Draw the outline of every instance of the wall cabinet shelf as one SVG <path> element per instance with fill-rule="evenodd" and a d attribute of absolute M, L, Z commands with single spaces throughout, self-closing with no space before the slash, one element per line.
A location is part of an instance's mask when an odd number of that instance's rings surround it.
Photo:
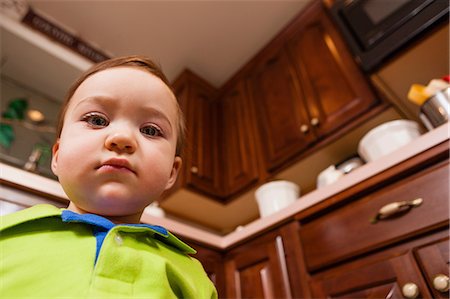
<path fill-rule="evenodd" d="M 83 71 L 90 67 L 92 63 L 53 41 L 8 16 L 6 10 L 0 13 L 1 59 L 1 99 L 0 103 L 2 113 L 6 110 L 10 102 L 18 98 L 26 100 L 29 109 L 36 109 L 45 115 L 45 121 L 37 126 L 27 119 L 25 123 L 17 123 L 12 124 L 14 139 L 9 147 L 4 145 L 0 149 L 0 160 L 10 165 L 20 168 L 24 167 L 32 153 L 35 149 L 42 150 L 41 158 L 36 171 L 43 176 L 56 179 L 50 169 L 50 149 L 55 139 L 55 134 L 50 130 L 56 126 L 59 108 L 68 88 Z M 29 128 L 44 128 L 49 130 L 38 130 Z"/>

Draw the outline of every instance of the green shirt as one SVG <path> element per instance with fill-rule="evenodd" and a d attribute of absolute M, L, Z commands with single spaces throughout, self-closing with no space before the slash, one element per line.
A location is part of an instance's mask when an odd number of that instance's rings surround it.
<path fill-rule="evenodd" d="M 199 262 L 188 255 L 196 252 L 169 232 L 166 236 L 148 227 L 118 225 L 109 230 L 104 240 L 96 261 L 96 239 L 89 224 L 83 223 L 63 222 L 61 218 L 62 209 L 49 205 L 38 205 L 31 208 L 7 215 L 0 218 L 0 297 L 5 298 L 17 297 L 68 298 L 217 298 L 217 292 Z"/>

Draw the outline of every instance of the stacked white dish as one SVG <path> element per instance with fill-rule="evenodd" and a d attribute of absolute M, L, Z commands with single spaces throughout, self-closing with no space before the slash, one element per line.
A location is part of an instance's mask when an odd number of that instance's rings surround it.
<path fill-rule="evenodd" d="M 396 120 L 384 123 L 370 130 L 360 141 L 358 147 L 358 153 L 367 163 L 378 159 L 388 154 L 409 143 L 421 135 L 421 130 L 418 123 L 410 120 Z"/>

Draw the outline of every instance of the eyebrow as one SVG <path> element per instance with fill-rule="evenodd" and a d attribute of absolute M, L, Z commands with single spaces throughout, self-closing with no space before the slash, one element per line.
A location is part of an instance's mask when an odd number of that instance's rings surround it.
<path fill-rule="evenodd" d="M 103 96 L 93 96 L 84 98 L 77 103 L 74 107 L 75 109 L 83 104 L 91 104 L 89 103 L 98 104 L 104 106 L 109 106 L 114 105 L 116 106 L 120 103 L 114 99 L 109 97 Z M 168 117 L 161 111 L 153 107 L 143 105 L 140 110 L 139 115 L 150 115 L 155 118 L 162 120 L 168 124 L 171 131 L 173 130 L 173 126 Z"/>

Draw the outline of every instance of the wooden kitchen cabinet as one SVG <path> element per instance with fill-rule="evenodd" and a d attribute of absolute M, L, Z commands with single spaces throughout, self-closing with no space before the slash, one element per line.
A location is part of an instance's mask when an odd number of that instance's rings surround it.
<path fill-rule="evenodd" d="M 220 202 L 225 202 L 234 195 L 244 190 L 258 181 L 259 177 L 256 154 L 256 144 L 251 122 L 251 118 L 246 86 L 243 81 L 238 81 L 220 94 L 214 88 L 187 69 L 173 84 L 175 92 L 186 119 L 187 133 L 187 140 L 183 170 L 178 187 L 184 186 L 207 195 Z"/>
<path fill-rule="evenodd" d="M 399 256 L 392 256 L 384 260 L 369 263 L 364 260 L 355 262 L 351 266 L 354 268 L 348 269 L 337 268 L 323 276 L 318 278 L 313 277 L 310 283 L 313 298 L 391 298 L 409 298 L 404 294 L 403 287 L 408 286 L 413 290 L 416 288 L 417 298 L 430 298 L 430 294 L 424 281 L 411 254 L 407 253 Z"/>
<path fill-rule="evenodd" d="M 217 282 L 218 273 L 222 273 L 223 284 L 218 283 L 223 298 L 409 298 L 448 298 L 449 252 L 449 195 L 448 184 L 450 180 L 449 143 L 445 141 L 429 149 L 379 173 L 296 214 L 257 236 L 250 237 L 218 253 L 207 251 L 197 257 L 203 262 L 210 277 Z M 422 203 L 414 207 L 404 207 L 387 217 L 379 217 L 377 222 L 370 221 L 388 204 L 407 201 L 422 197 Z M 406 286 L 416 297 L 404 290 Z"/>
<path fill-rule="evenodd" d="M 293 253 L 291 247 L 287 248 L 285 247 L 289 242 L 290 235 L 287 230 L 281 228 L 264 234 L 264 235 L 235 248 L 226 253 L 225 261 L 224 265 L 226 278 L 226 298 L 298 298 L 301 291 L 297 282 L 299 280 L 296 265 L 296 257 Z M 291 284 L 295 281 L 296 285 Z"/>
<path fill-rule="evenodd" d="M 174 189 L 180 186 L 202 193 L 224 204 L 235 196 L 268 179 L 285 167 L 338 137 L 385 107 L 376 97 L 367 80 L 354 61 L 342 38 L 334 27 L 321 1 L 315 0 L 303 11 L 233 77 L 217 91 L 205 81 L 187 70 L 172 84 L 186 118 L 188 139 L 183 173 Z"/>
<path fill-rule="evenodd" d="M 187 136 L 183 162 L 183 167 L 184 171 L 180 178 L 178 184 L 213 197 L 221 196 L 221 190 L 218 150 L 221 143 L 218 132 L 218 112 L 216 98 L 216 90 L 206 82 L 187 69 L 178 78 L 173 85 L 175 93 L 185 117 L 186 122 Z"/>
<path fill-rule="evenodd" d="M 282 33 L 278 39 L 263 50 L 255 60 L 253 68 L 249 72 L 248 78 L 251 88 L 252 102 L 256 109 L 267 169 L 273 171 L 306 149 L 321 141 L 324 137 L 345 127 L 352 126 L 363 120 L 366 112 L 380 104 L 364 75 L 353 60 L 343 40 L 332 24 L 320 1 L 313 1 Z"/>
<path fill-rule="evenodd" d="M 261 145 L 264 155 L 266 166 L 270 172 L 288 160 L 293 158 L 300 150 L 304 149 L 316 139 L 309 130 L 309 118 L 304 103 L 304 94 L 302 90 L 299 90 L 300 86 L 293 67 L 285 48 L 280 48 L 266 56 L 252 71 L 249 78 L 252 100 L 255 109 L 261 136 Z"/>
<path fill-rule="evenodd" d="M 424 237 L 372 255 L 364 258 L 354 260 L 350 262 L 319 273 L 312 276 L 309 282 L 313 298 L 448 298 L 448 254 L 449 245 L 448 230 L 441 230 Z M 434 281 L 439 274 L 439 281 Z M 447 288 L 444 287 L 447 281 Z"/>
<path fill-rule="evenodd" d="M 220 153 L 222 170 L 224 197 L 228 198 L 245 189 L 258 181 L 259 176 L 258 167 L 256 156 L 256 146 L 255 137 L 252 132 L 251 117 L 249 113 L 248 100 L 246 87 L 242 81 L 238 81 L 235 85 L 228 88 L 226 92 L 220 96 L 218 102 L 221 118 L 218 133 L 220 137 Z"/>
<path fill-rule="evenodd" d="M 312 298 L 409 298 L 403 289 L 409 282 L 412 289 L 417 288 L 417 298 L 448 298 L 448 287 L 442 285 L 448 282 L 449 248 L 448 244 L 449 222 L 449 197 L 448 182 L 450 181 L 448 143 L 443 143 L 370 179 L 330 199 L 335 205 L 313 207 L 310 211 L 301 212 L 298 216 L 299 221 L 298 238 L 301 245 L 299 252 L 304 260 L 304 267 L 309 276 L 309 289 Z M 400 203 L 400 208 L 386 218 L 380 209 L 391 203 Z M 413 207 L 401 205 L 418 198 L 424 199 L 420 205 Z M 378 214 L 378 222 L 371 221 Z M 439 275 L 438 281 L 434 280 Z"/>
<path fill-rule="evenodd" d="M 321 137 L 332 133 L 350 122 L 379 103 L 366 78 L 354 60 L 350 51 L 329 17 L 321 2 L 315 1 L 295 23 L 296 30 L 287 43 L 304 95 L 303 99 L 309 113 L 309 120 L 308 124 L 317 136 Z"/>
<path fill-rule="evenodd" d="M 449 256 L 449 237 L 439 240 L 430 244 L 427 244 L 419 248 L 415 252 L 420 265 L 424 273 L 426 281 L 431 289 L 433 298 L 449 298 L 449 265 L 450 261 Z"/>

